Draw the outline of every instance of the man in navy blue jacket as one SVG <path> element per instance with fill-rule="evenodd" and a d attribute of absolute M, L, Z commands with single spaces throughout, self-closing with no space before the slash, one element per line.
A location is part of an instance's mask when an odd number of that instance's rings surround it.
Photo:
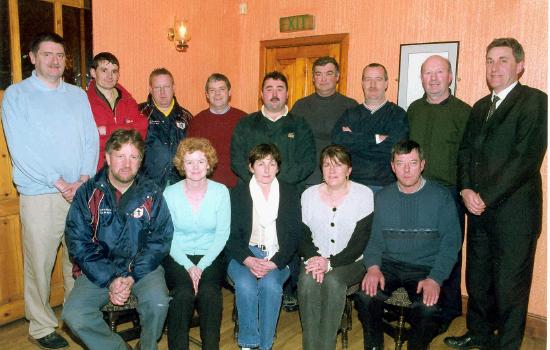
<path fill-rule="evenodd" d="M 144 141 L 136 130 L 121 130 L 114 131 L 105 146 L 106 166 L 93 178 L 88 181 L 77 191 L 68 214 L 65 233 L 71 258 L 81 271 L 73 290 L 66 301 L 62 317 L 74 334 L 80 338 L 89 349 L 127 349 L 127 345 L 117 334 L 113 333 L 103 319 L 100 308 L 110 301 L 115 305 L 123 305 L 132 293 L 137 297 L 141 326 L 141 349 L 157 349 L 157 340 L 161 334 L 168 309 L 169 299 L 164 277 L 164 271 L 159 262 L 169 253 L 173 232 L 173 227 L 168 209 L 159 187 L 147 178 L 137 176 L 144 150 Z"/>

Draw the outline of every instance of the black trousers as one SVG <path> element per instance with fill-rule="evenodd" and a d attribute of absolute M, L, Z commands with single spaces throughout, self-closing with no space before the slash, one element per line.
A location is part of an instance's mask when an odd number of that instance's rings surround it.
<path fill-rule="evenodd" d="M 439 310 L 438 305 L 430 306 L 426 306 L 422 301 L 422 294 L 416 294 L 418 282 L 426 278 L 430 271 L 430 267 L 417 265 L 394 262 L 383 260 L 381 270 L 384 275 L 385 281 L 385 288 L 383 292 L 380 288 L 375 296 L 371 297 L 361 291 L 356 294 L 356 306 L 358 314 L 363 326 L 364 342 L 364 350 L 374 347 L 383 348 L 383 340 L 382 319 L 384 307 L 384 301 L 390 297 L 393 291 L 400 287 L 405 288 L 412 303 L 409 318 L 412 327 L 408 342 L 408 349 L 414 350 L 423 349 L 427 349 L 429 344 L 437 332 L 436 315 Z"/>
<path fill-rule="evenodd" d="M 440 307 L 439 318 L 442 323 L 450 324 L 455 318 L 462 315 L 461 275 L 462 267 L 462 249 L 460 249 L 457 255 L 457 261 L 452 270 L 447 280 L 444 281 L 441 287 L 441 291 L 439 301 L 438 303 Z M 460 224 L 463 243 L 465 230 L 465 207 L 455 186 L 445 186 L 450 191 L 456 206 Z"/>
<path fill-rule="evenodd" d="M 172 298 L 167 315 L 168 344 L 169 350 L 189 349 L 189 331 L 195 305 L 198 311 L 200 320 L 200 334 L 203 345 L 201 349 L 210 350 L 215 350 L 219 349 L 222 308 L 223 301 L 221 291 L 222 282 L 225 274 L 224 260 L 222 254 L 215 259 L 213 263 L 202 272 L 198 294 L 194 293 L 192 281 L 185 267 L 179 264 L 169 255 L 163 262 L 165 270 L 166 282 Z M 203 256 L 191 256 L 187 256 L 195 265 Z"/>
<path fill-rule="evenodd" d="M 525 327 L 536 245 L 539 227 L 528 227 L 526 219 L 524 227 L 518 228 L 517 223 L 524 218 L 523 213 L 497 217 L 489 212 L 480 216 L 469 215 L 469 225 L 467 241 L 467 255 L 466 280 L 469 297 L 468 301 L 467 326 L 470 331 L 479 336 L 491 336 L 497 329 L 500 349 L 519 349 L 523 338 Z"/>

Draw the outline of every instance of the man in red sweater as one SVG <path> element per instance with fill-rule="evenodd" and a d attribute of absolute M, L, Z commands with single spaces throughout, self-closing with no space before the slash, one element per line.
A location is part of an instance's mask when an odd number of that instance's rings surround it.
<path fill-rule="evenodd" d="M 218 73 L 213 73 L 207 80 L 205 87 L 205 92 L 209 103 L 209 107 L 198 114 L 192 119 L 188 133 L 188 137 L 203 137 L 210 140 L 217 152 L 218 158 L 218 164 L 216 169 L 213 174 L 213 180 L 223 183 L 230 188 L 235 186 L 237 182 L 237 177 L 231 169 L 230 151 L 231 139 L 234 128 L 238 122 L 246 113 L 229 105 L 231 93 L 231 83 L 225 75 Z"/>
<path fill-rule="evenodd" d="M 105 144 L 112 132 L 118 129 L 136 129 L 142 136 L 145 140 L 148 125 L 148 121 L 139 111 L 138 106 L 135 100 L 128 91 L 121 86 L 118 82 L 120 75 L 118 59 L 111 53 L 107 52 L 101 52 L 94 57 L 90 73 L 93 79 L 88 87 L 87 94 L 95 121 L 98 129 L 100 141 L 100 156 L 97 169 L 101 169 L 104 163 L 104 148 Z"/>

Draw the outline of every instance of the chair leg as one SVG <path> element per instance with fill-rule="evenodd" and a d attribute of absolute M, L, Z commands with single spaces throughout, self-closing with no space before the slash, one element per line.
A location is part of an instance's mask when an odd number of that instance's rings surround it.
<path fill-rule="evenodd" d="M 348 330 L 343 330 L 341 334 L 342 345 L 342 349 L 344 350 L 348 350 Z"/>
<path fill-rule="evenodd" d="M 397 335 L 395 342 L 396 343 L 395 350 L 401 350 L 402 346 L 404 342 L 403 340 L 405 327 L 405 321 L 404 308 L 400 306 L 400 313 L 398 322 Z"/>
<path fill-rule="evenodd" d="M 232 319 L 234 322 L 234 338 L 236 342 L 238 342 L 239 324 L 237 307 L 236 306 L 236 297 L 234 294 L 234 302 L 232 315 Z"/>
<path fill-rule="evenodd" d="M 109 312 L 109 322 L 110 328 L 112 332 L 116 333 L 117 326 L 118 322 L 118 314 L 117 316 L 116 312 Z"/>

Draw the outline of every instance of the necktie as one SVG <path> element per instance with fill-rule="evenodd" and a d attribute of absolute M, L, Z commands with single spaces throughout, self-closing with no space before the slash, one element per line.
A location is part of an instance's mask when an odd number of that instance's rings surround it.
<path fill-rule="evenodd" d="M 501 99 L 496 95 L 494 95 L 492 101 L 491 105 L 486 117 L 486 121 L 493 115 L 496 109 L 496 106 L 497 102 Z"/>

